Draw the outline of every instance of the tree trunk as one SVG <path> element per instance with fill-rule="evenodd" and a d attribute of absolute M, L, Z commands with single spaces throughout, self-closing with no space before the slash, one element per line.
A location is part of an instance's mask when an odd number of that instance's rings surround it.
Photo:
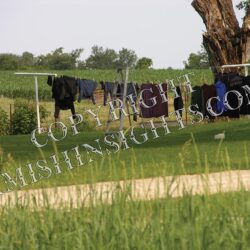
<path fill-rule="evenodd" d="M 231 64 L 239 64 L 248 62 L 250 59 L 250 11 L 247 11 L 243 24 L 241 29 L 236 17 L 233 7 L 232 0 L 193 0 L 192 5 L 202 18 L 207 30 L 203 35 L 203 44 L 209 56 L 210 64 L 214 73 L 217 73 L 220 69 L 222 65 Z"/>
<path fill-rule="evenodd" d="M 250 62 L 250 7 L 247 12 L 245 17 L 244 18 L 242 29 L 242 42 L 241 40 L 242 48 L 241 46 L 242 52 L 242 61 L 243 63 Z"/>

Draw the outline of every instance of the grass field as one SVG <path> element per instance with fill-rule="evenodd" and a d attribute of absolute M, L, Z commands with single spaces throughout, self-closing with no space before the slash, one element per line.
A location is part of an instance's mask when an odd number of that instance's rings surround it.
<path fill-rule="evenodd" d="M 190 77 L 192 84 L 196 85 L 200 85 L 204 83 L 212 83 L 213 79 L 212 74 L 210 70 L 146 70 L 132 70 L 130 74 L 129 80 L 134 82 L 141 83 L 145 83 L 150 82 L 159 83 L 168 80 L 174 79 L 187 73 L 193 72 L 195 75 Z M 28 99 L 34 99 L 34 77 L 15 76 L 13 71 L 0 71 L 0 95 L 5 97 L 14 98 L 20 97 Z M 99 82 L 101 80 L 113 82 L 116 78 L 116 74 L 115 70 L 70 70 L 66 71 L 48 71 L 51 73 L 56 73 L 60 76 L 61 75 L 66 75 L 76 77 L 89 79 L 93 79 Z M 44 77 L 39 77 L 39 96 L 41 100 L 51 100 L 51 89 L 46 83 L 48 78 Z M 48 72 L 46 71 L 40 71 L 43 72 Z"/>
<path fill-rule="evenodd" d="M 67 210 L 65 209 L 54 210 L 49 207 L 43 211 L 26 209 L 25 207 L 17 207 L 13 209 L 6 208 L 1 210 L 0 223 L 0 245 L 2 249 L 108 249 L 139 249 L 147 250 L 158 249 L 181 250 L 224 250 L 249 249 L 250 243 L 250 196 L 248 192 L 241 191 L 237 193 L 226 194 L 194 196 L 185 195 L 182 199 L 174 199 L 167 197 L 161 200 L 146 202 L 126 201 L 130 192 L 118 193 L 114 196 L 112 205 L 102 205 L 94 207 Z"/>
<path fill-rule="evenodd" d="M 97 147 L 96 139 L 100 138 L 101 146 L 105 149 L 104 144 L 102 143 L 104 135 L 103 131 L 82 131 L 78 136 L 72 136 L 69 130 L 69 135 L 62 141 L 57 143 L 56 146 L 50 142 L 45 148 L 39 150 L 31 144 L 29 135 L 11 136 L 4 136 L 0 137 L 3 152 L 2 159 L 3 172 L 14 173 L 15 169 L 21 166 L 27 174 L 27 164 L 35 162 L 44 158 L 47 159 L 52 170 L 54 168 L 48 157 L 57 153 L 63 170 L 62 174 L 52 176 L 47 180 L 45 179 L 27 187 L 30 188 L 87 183 L 93 183 L 99 181 L 106 181 L 122 179 L 139 178 L 155 176 L 197 173 L 217 171 L 231 169 L 249 169 L 250 141 L 249 124 L 249 120 L 242 120 L 238 121 L 221 122 L 189 126 L 181 131 L 176 128 L 171 128 L 171 134 L 164 136 L 163 129 L 159 129 L 160 138 L 153 140 L 152 132 L 148 129 L 149 140 L 141 145 L 136 145 L 129 140 L 128 143 L 131 148 L 127 150 L 121 150 L 115 154 L 108 155 L 104 153 L 103 157 L 98 156 L 93 156 L 94 162 L 87 164 L 88 158 L 85 152 L 81 151 L 82 157 L 86 164 L 82 167 L 77 167 L 74 160 L 74 168 L 69 171 L 63 161 L 61 152 L 82 144 L 87 143 L 93 146 Z M 216 133 L 220 133 L 225 129 L 226 137 L 225 141 L 215 141 L 213 137 Z M 135 133 L 139 136 L 143 132 L 139 130 Z"/>

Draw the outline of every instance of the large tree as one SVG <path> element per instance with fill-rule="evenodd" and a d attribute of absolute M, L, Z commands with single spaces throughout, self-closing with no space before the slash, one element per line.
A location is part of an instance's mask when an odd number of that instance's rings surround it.
<path fill-rule="evenodd" d="M 78 63 L 79 59 L 80 56 L 83 51 L 83 49 L 77 49 L 73 50 L 69 53 L 64 52 L 62 47 L 60 47 L 49 53 L 48 54 L 39 56 L 37 60 L 36 66 L 42 67 L 43 68 L 47 68 L 55 70 L 61 70 L 72 69 L 76 68 L 76 64 Z"/>
<path fill-rule="evenodd" d="M 128 67 L 132 68 L 135 67 L 136 62 L 137 60 L 137 56 L 135 52 L 135 51 L 124 48 L 123 48 L 119 51 L 118 56 L 118 61 L 116 63 L 117 67 L 120 68 L 124 68 Z"/>
<path fill-rule="evenodd" d="M 143 57 L 139 59 L 136 64 L 135 68 L 138 69 L 149 69 L 151 66 L 152 68 L 153 62 L 151 58 Z"/>
<path fill-rule="evenodd" d="M 100 46 L 100 47 L 95 45 L 95 46 L 92 47 L 92 51 L 90 56 L 89 57 L 86 61 L 86 66 L 87 68 L 96 69 L 112 69 L 116 67 L 116 61 L 118 60 L 118 56 L 115 50 L 111 49 L 104 49 L 104 48 Z"/>
<path fill-rule="evenodd" d="M 233 8 L 232 0 L 193 0 L 192 5 L 202 18 L 207 30 L 203 35 L 203 44 L 206 49 L 209 56 L 210 64 L 214 73 L 219 72 L 221 65 L 230 64 L 238 64 L 245 63 L 250 61 L 250 11 L 249 4 L 246 4 L 250 1 L 243 1 L 243 6 L 246 10 L 246 14 L 244 18 L 242 27 L 240 27 Z"/>
<path fill-rule="evenodd" d="M 20 56 L 13 54 L 3 53 L 5 54 L 0 54 L 0 70 L 15 70 L 19 68 L 20 62 Z"/>

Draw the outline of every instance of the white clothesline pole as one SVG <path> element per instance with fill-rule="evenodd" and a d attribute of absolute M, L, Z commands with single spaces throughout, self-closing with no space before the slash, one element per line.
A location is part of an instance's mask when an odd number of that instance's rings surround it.
<path fill-rule="evenodd" d="M 125 110 L 125 106 L 127 94 L 127 89 L 129 74 L 129 69 L 127 66 L 125 73 L 125 80 L 124 84 L 123 97 L 122 99 L 123 103 L 123 107 Z M 124 116 L 123 112 L 121 112 L 120 125 L 119 131 L 122 131 L 124 126 Z M 128 112 L 129 114 L 129 111 Z"/>
<path fill-rule="evenodd" d="M 35 80 L 35 92 L 36 104 L 37 120 L 37 124 L 38 132 L 40 135 L 41 131 L 41 127 L 40 116 L 39 103 L 38 86 L 38 78 L 36 77 L 41 76 L 57 76 L 57 74 L 51 73 L 27 73 L 18 72 L 14 73 L 15 75 L 24 76 L 34 76 Z"/>
<path fill-rule="evenodd" d="M 223 65 L 222 68 L 233 68 L 240 67 L 244 67 L 245 71 L 245 76 L 248 76 L 248 71 L 249 73 L 248 68 L 249 66 L 250 68 L 250 64 L 236 64 L 234 65 Z"/>
<path fill-rule="evenodd" d="M 41 133 L 41 129 L 40 116 L 39 103 L 38 88 L 38 80 L 36 75 L 35 78 L 35 89 L 36 103 L 37 119 L 37 126 L 39 135 Z"/>

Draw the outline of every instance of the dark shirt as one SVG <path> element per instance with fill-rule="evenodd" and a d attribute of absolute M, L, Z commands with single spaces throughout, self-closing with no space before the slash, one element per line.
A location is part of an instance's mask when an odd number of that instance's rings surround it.
<path fill-rule="evenodd" d="M 154 94 L 156 97 L 157 104 L 152 108 L 153 110 L 153 117 L 157 117 L 155 118 L 165 115 L 163 116 L 168 116 L 168 102 L 162 103 L 163 99 L 162 99 L 160 91 L 157 85 L 155 84 L 153 84 L 152 87 Z M 164 92 L 168 90 L 168 85 L 166 84 L 162 84 L 162 89 L 163 87 Z M 167 91 L 165 94 L 167 99 Z"/>
<path fill-rule="evenodd" d="M 97 83 L 96 82 L 92 80 L 88 80 L 84 79 L 83 80 L 79 79 L 78 78 L 77 83 L 79 87 L 79 93 L 78 102 L 79 102 L 83 99 L 87 98 L 91 98 L 93 103 L 93 104 L 97 103 L 95 102 L 94 93 L 97 87 Z"/>
<path fill-rule="evenodd" d="M 240 109 L 240 114 L 246 115 L 250 115 L 250 105 L 248 105 L 248 100 L 246 91 L 242 88 L 241 88 L 240 92 L 243 97 L 243 103 Z M 250 87 L 250 76 L 246 76 L 248 77 L 244 77 L 242 86 L 248 85 L 246 86 Z"/>
<path fill-rule="evenodd" d="M 210 119 L 214 119 L 214 116 L 213 116 L 208 112 L 207 107 L 207 103 L 209 99 L 213 97 L 217 97 L 216 89 L 214 85 L 210 85 L 204 84 L 202 87 L 203 99 L 204 101 L 205 111 L 204 115 L 209 117 Z M 216 107 L 217 103 L 216 99 L 213 99 L 211 103 L 211 104 L 213 111 L 216 111 Z"/>
<path fill-rule="evenodd" d="M 149 100 L 155 95 L 150 91 L 144 91 L 142 94 L 142 98 L 144 102 L 147 106 L 152 106 L 153 104 L 152 100 Z M 145 108 L 144 106 L 140 105 L 141 112 L 141 116 L 144 118 L 152 118 L 153 116 L 152 108 Z M 152 84 L 142 84 L 141 87 L 141 91 L 145 90 L 146 89 L 150 89 L 152 88 Z"/>
<path fill-rule="evenodd" d="M 75 78 L 64 76 L 62 77 L 55 77 L 53 81 L 52 88 L 52 96 L 55 100 L 55 115 L 54 113 L 55 118 L 58 118 L 59 116 L 60 109 L 63 110 L 71 109 L 72 114 L 74 115 L 75 113 L 74 103 L 75 97 L 77 93 L 77 86 Z"/>
<path fill-rule="evenodd" d="M 174 107 L 175 111 L 180 110 L 181 110 L 180 113 L 182 116 L 182 112 L 181 108 L 182 110 L 184 106 L 183 104 L 183 100 L 181 90 L 179 86 L 177 86 L 176 88 L 177 94 L 178 92 L 179 97 L 174 98 Z"/>
<path fill-rule="evenodd" d="M 191 99 L 191 105 L 198 105 L 198 107 L 197 111 L 202 112 L 200 113 L 205 114 L 205 108 L 203 96 L 202 89 L 200 86 L 197 86 L 193 87 L 194 92 L 192 92 Z"/>
<path fill-rule="evenodd" d="M 76 100 L 76 96 L 78 91 L 76 79 L 72 77 L 64 76 L 63 75 L 63 79 L 65 83 L 65 88 L 66 94 L 68 94 L 69 95 L 71 100 L 74 101 Z"/>
<path fill-rule="evenodd" d="M 151 106 L 153 105 L 153 101 L 149 99 L 151 99 L 154 97 L 156 97 L 157 104 L 154 106 L 150 108 L 146 108 L 141 105 L 140 104 L 141 112 L 141 116 L 144 118 L 148 118 L 159 117 L 164 115 L 167 116 L 168 114 L 168 102 L 164 103 L 162 103 L 162 98 L 160 94 L 160 91 L 157 85 L 155 84 L 142 84 L 141 87 L 141 91 L 145 89 L 152 89 L 152 93 L 151 91 L 147 91 L 143 92 L 142 97 L 146 105 Z M 164 91 L 167 91 L 167 84 L 163 84 L 162 86 Z M 167 98 L 167 93 L 166 96 Z"/>
<path fill-rule="evenodd" d="M 132 83 L 128 83 L 127 85 L 127 89 L 126 96 L 132 95 L 134 103 L 135 101 L 136 103 L 139 88 L 137 84 Z M 124 84 L 121 84 L 119 89 L 118 90 L 118 94 L 119 92 L 121 98 L 122 100 L 124 89 Z"/>
<path fill-rule="evenodd" d="M 234 90 L 241 92 L 241 88 L 243 81 L 243 77 L 236 73 L 229 73 L 223 75 L 224 83 L 226 84 L 227 92 Z M 237 96 L 233 93 L 229 93 L 227 96 L 227 99 L 229 104 L 232 108 L 236 108 L 238 105 L 238 100 Z M 239 118 L 240 114 L 240 109 L 230 110 L 228 108 L 227 113 L 228 117 L 233 118 Z"/>

